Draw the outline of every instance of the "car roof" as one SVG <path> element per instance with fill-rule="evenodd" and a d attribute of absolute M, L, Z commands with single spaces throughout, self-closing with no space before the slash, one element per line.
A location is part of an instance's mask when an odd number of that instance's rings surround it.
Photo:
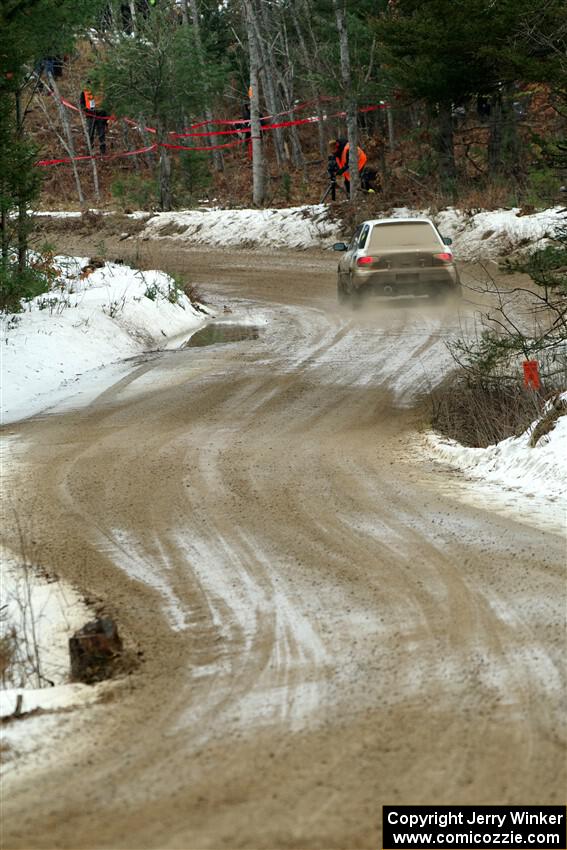
<path fill-rule="evenodd" d="M 424 216 L 415 216 L 413 217 L 401 217 L 399 218 L 395 217 L 367 220 L 362 223 L 364 225 L 379 225 L 386 224 L 409 223 L 426 223 L 433 225 L 433 221 L 429 218 Z"/>

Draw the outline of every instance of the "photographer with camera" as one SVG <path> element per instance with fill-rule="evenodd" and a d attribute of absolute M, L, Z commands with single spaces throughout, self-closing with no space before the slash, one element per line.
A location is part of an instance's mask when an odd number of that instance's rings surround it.
<path fill-rule="evenodd" d="M 347 197 L 350 197 L 350 176 L 349 172 L 350 146 L 346 139 L 340 138 L 329 141 L 329 148 L 332 152 L 329 156 L 329 162 L 328 171 L 331 176 L 331 161 L 333 161 L 334 177 L 332 178 L 336 183 L 336 176 L 344 176 L 344 186 Z M 357 147 L 357 164 L 360 177 L 361 187 L 364 191 L 373 193 L 379 190 L 375 183 L 377 176 L 377 170 L 370 168 L 367 164 L 367 157 L 362 148 Z"/>

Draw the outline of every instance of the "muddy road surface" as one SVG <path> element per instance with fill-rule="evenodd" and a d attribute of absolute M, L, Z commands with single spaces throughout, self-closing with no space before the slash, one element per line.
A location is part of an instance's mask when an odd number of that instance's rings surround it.
<path fill-rule="evenodd" d="M 195 252 L 145 245 L 157 267 L 186 272 L 216 305 L 221 318 L 257 329 L 246 339 L 151 353 L 133 362 L 129 375 L 93 398 L 7 428 L 19 440 L 11 473 L 10 496 L 44 566 L 69 580 L 116 618 L 129 648 L 142 653 L 138 670 L 111 686 L 104 701 L 62 719 L 65 734 L 47 754 L 13 766 L 4 781 L 4 848 L 379 848 L 382 804 L 537 804 L 562 803 L 565 784 L 564 538 L 481 502 L 475 507 L 461 498 L 448 472 L 416 451 L 417 432 L 425 423 L 420 398 L 435 376 L 449 367 L 444 342 L 469 317 L 422 306 L 355 313 L 336 308 L 333 256 L 318 253 L 274 254 Z M 17 550 L 18 533 L 8 525 L 5 541 Z"/>

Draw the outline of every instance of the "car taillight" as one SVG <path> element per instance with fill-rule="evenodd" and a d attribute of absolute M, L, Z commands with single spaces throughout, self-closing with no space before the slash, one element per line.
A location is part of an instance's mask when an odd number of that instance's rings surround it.
<path fill-rule="evenodd" d="M 451 253 L 447 252 L 441 252 L 443 253 L 438 253 L 433 255 L 435 259 L 438 259 L 444 262 L 450 262 L 453 260 L 453 256 Z"/>
<path fill-rule="evenodd" d="M 364 256 L 357 259 L 357 266 L 363 266 L 368 265 L 374 262 L 376 258 L 369 256 Z"/>

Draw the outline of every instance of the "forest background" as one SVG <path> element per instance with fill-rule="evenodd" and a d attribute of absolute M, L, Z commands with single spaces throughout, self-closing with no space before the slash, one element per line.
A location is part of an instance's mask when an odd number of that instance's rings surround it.
<path fill-rule="evenodd" d="M 373 198 L 361 198 L 355 172 L 351 189 L 351 216 L 364 204 L 379 209 L 401 204 L 420 209 L 455 204 L 468 208 L 551 206 L 557 201 L 566 161 L 567 9 L 563 0 L 461 0 L 242 0 L 132 0 L 126 3 L 91 0 L 1 0 L 2 45 L 0 49 L 0 269 L 4 305 L 34 293 L 43 284 L 29 262 L 32 207 L 98 207 L 164 209 L 193 206 L 206 197 L 224 205 L 283 205 L 318 202 L 327 185 L 328 140 L 340 136 L 364 148 L 379 176 L 381 191 Z M 106 144 L 102 155 L 97 133 L 90 133 L 96 115 L 78 109 L 80 93 L 88 88 L 103 97 L 96 114 L 105 116 Z"/>

